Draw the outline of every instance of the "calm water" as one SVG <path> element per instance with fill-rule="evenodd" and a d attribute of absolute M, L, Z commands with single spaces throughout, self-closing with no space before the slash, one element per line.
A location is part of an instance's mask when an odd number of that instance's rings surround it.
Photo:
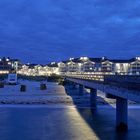
<path fill-rule="evenodd" d="M 0 105 L 0 140 L 92 140 L 96 139 L 107 140 L 122 140 L 120 139 L 127 140 L 136 140 L 140 139 L 140 132 L 139 134 L 140 128 L 140 107 L 130 108 L 129 111 L 129 131 L 126 133 L 115 133 L 115 109 L 111 107 L 101 107 L 103 106 L 98 107 L 98 111 L 95 113 L 91 113 L 90 109 L 85 108 L 77 109 L 73 107 L 42 106 L 38 106 L 32 105 L 34 106 L 22 105 L 18 106 L 14 105 L 13 106 L 9 105 L 4 106 Z"/>

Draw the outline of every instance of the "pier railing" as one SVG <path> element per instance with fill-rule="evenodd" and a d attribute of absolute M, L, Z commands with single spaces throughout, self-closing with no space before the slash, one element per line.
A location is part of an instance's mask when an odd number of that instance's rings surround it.
<path fill-rule="evenodd" d="M 105 75 L 101 74 L 103 75 L 99 74 L 69 74 L 67 75 L 66 76 L 66 77 L 73 78 L 81 79 L 86 80 L 88 80 L 100 82 L 104 84 L 120 87 L 129 89 L 130 90 L 139 90 L 140 92 L 140 76 L 136 76 L 124 75 Z"/>
<path fill-rule="evenodd" d="M 81 79 L 90 80 L 103 81 L 104 81 L 104 75 L 100 74 L 67 74 L 66 77 L 76 78 Z"/>

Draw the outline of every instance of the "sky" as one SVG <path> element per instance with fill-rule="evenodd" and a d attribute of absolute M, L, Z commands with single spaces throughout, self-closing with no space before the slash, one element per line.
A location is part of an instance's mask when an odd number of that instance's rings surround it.
<path fill-rule="evenodd" d="M 53 61 L 59 61 L 67 59 L 71 57 L 89 56 L 90 57 L 100 57 L 105 56 L 109 58 L 122 58 L 124 59 L 134 57 L 140 55 L 140 0 L 0 0 L 0 57 L 7 56 L 14 58 L 18 58 L 24 62 L 43 63 L 47 63 Z"/>

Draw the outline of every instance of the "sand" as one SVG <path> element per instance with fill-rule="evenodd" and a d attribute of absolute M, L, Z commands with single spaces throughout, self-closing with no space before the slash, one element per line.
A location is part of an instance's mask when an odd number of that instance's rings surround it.
<path fill-rule="evenodd" d="M 70 86 L 64 87 L 55 83 L 49 82 L 45 82 L 45 83 L 47 86 L 47 90 L 40 90 L 40 82 L 23 80 L 19 80 L 19 84 L 17 85 L 5 85 L 5 87 L 4 88 L 0 88 L 0 104 L 49 104 L 49 105 L 53 104 L 57 105 L 58 104 L 73 106 L 77 106 L 90 107 L 90 95 L 88 90 L 85 90 L 85 92 L 83 96 L 79 96 L 78 94 L 78 90 L 76 89 L 71 88 Z M 115 104 L 116 100 L 114 99 L 109 99 L 105 97 L 105 94 L 99 91 L 98 90 L 98 94 L 97 103 L 100 105 Z M 26 85 L 27 89 L 26 92 L 20 92 L 20 87 L 22 84 Z M 135 104 L 135 102 L 133 102 L 129 101 L 129 104 Z"/>

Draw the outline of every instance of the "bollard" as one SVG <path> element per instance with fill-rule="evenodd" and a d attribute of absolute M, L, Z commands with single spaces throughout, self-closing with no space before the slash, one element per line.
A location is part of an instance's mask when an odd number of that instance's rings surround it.
<path fill-rule="evenodd" d="M 20 90 L 21 92 L 25 92 L 26 90 L 26 85 L 21 85 Z"/>
<path fill-rule="evenodd" d="M 46 84 L 42 83 L 40 85 L 40 90 L 46 90 L 47 89 Z"/>
<path fill-rule="evenodd" d="M 4 88 L 4 82 L 0 82 L 0 88 Z"/>

